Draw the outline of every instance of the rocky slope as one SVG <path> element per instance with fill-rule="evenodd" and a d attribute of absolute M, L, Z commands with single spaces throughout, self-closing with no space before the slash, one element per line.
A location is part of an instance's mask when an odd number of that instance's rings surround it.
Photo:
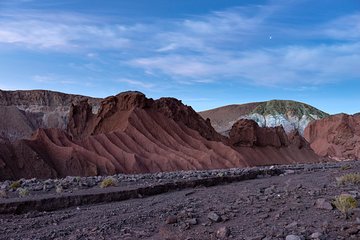
<path fill-rule="evenodd" d="M 351 115 L 343 114 L 338 114 L 319 120 L 312 122 L 305 130 L 305 137 L 315 152 L 321 156 L 329 157 L 335 160 L 339 160 L 360 159 L 360 114 Z"/>
<path fill-rule="evenodd" d="M 12 141 L 23 138 L 28 138 L 37 128 L 54 128 L 65 129 L 67 125 L 69 111 L 72 104 L 77 103 L 82 99 L 87 98 L 90 103 L 94 112 L 96 112 L 99 106 L 99 99 L 85 97 L 84 96 L 68 94 L 57 92 L 42 90 L 14 91 L 4 91 L 0 90 L 0 113 L 2 117 L 0 119 L 0 138 Z"/>
<path fill-rule="evenodd" d="M 300 102 L 280 100 L 273 100 L 265 102 L 260 102 L 238 105 L 230 105 L 198 113 L 205 119 L 209 118 L 215 130 L 224 135 L 228 135 L 233 124 L 240 119 L 251 119 L 257 122 L 260 127 L 274 127 L 282 125 L 287 134 L 293 131 L 298 131 L 302 136 L 306 126 L 312 121 L 318 119 L 328 116 L 328 114 L 317 109 L 309 105 Z"/>
<path fill-rule="evenodd" d="M 212 127 L 209 122 L 203 119 L 190 107 L 183 105 L 180 101 L 170 98 L 164 98 L 157 100 L 148 99 L 142 94 L 138 92 L 127 92 L 107 98 L 101 102 L 100 110 L 94 115 L 91 104 L 85 100 L 71 107 L 66 131 L 59 129 L 38 129 L 30 140 L 18 140 L 13 143 L 3 142 L 0 148 L 0 175 L 1 179 L 27 177 L 61 177 L 69 175 L 87 176 L 120 173 L 139 173 L 184 170 L 226 168 L 283 163 L 310 162 L 320 161 L 316 154 L 310 149 L 297 145 L 298 139 L 289 139 L 281 128 L 260 130 L 256 131 L 257 140 L 255 146 L 232 146 L 236 141 L 232 139 L 227 139 L 216 132 Z M 280 143 L 271 142 L 279 138 Z M 237 131 L 235 126 L 234 130 L 234 137 Z"/>

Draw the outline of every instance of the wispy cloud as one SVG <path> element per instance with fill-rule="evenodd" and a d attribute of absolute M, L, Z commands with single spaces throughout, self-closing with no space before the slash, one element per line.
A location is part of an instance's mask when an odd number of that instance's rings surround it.
<path fill-rule="evenodd" d="M 338 40 L 359 41 L 360 41 L 360 12 L 358 12 L 358 13 L 345 16 L 339 18 L 326 24 L 324 27 L 323 33 L 327 36 Z"/>
<path fill-rule="evenodd" d="M 64 51 L 82 50 L 88 61 L 95 61 L 104 50 L 112 53 L 110 62 L 117 64 L 152 77 L 160 82 L 167 78 L 179 83 L 209 84 L 218 81 L 231 81 L 257 85 L 290 87 L 294 85 L 300 85 L 305 88 L 336 81 L 360 78 L 360 69 L 357 65 L 360 60 L 360 13 L 356 13 L 313 26 L 303 27 L 279 24 L 273 17 L 286 12 L 294 1 L 282 1 L 282 5 L 272 2 L 268 5 L 240 7 L 210 13 L 205 15 L 165 21 L 157 21 L 146 23 L 129 24 L 109 21 L 92 16 L 70 13 L 44 13 L 28 11 L 0 13 L 0 43 L 21 48 Z M 121 77 L 118 82 L 147 89 L 153 88 L 155 84 Z M 321 43 L 314 42 L 310 45 L 295 39 L 313 39 L 322 39 Z M 100 67 L 89 62 L 83 69 L 94 71 Z M 47 81 L 38 76 L 37 81 Z"/>
<path fill-rule="evenodd" d="M 32 77 L 32 80 L 38 83 L 47 84 L 60 84 L 64 85 L 75 84 L 79 84 L 79 82 L 66 78 L 58 76 L 52 75 L 36 75 Z"/>
<path fill-rule="evenodd" d="M 163 46 L 157 49 L 160 54 L 137 58 L 127 61 L 132 66 L 141 68 L 145 71 L 162 73 L 185 82 L 197 81 L 197 79 L 216 79 L 220 81 L 231 81 L 266 86 L 283 86 L 301 85 L 309 87 L 332 82 L 358 78 L 360 77 L 360 69 L 356 66 L 360 59 L 360 24 L 360 14 L 345 16 L 327 23 L 322 23 L 311 27 L 296 29 L 296 26 L 279 26 L 270 20 L 273 14 L 279 14 L 283 8 L 277 6 L 261 6 L 254 9 L 237 8 L 211 14 L 204 17 L 177 22 L 177 30 L 159 33 L 156 39 L 162 39 Z M 277 38 L 284 42 L 294 37 L 305 39 L 323 39 L 322 43 L 309 45 L 303 44 L 277 44 Z M 269 34 L 274 35 L 273 39 L 269 39 Z M 253 12 L 252 16 L 246 13 Z"/>
<path fill-rule="evenodd" d="M 115 48 L 119 49 L 130 47 L 130 41 L 126 37 L 127 28 L 121 25 L 102 25 L 97 21 L 88 16 L 66 13 L 45 14 L 31 11 L 21 11 L 16 13 L 7 12 L 0 14 L 0 43 L 16 45 L 20 47 L 45 49 L 52 50 L 73 50 L 86 48 L 99 49 Z"/>
<path fill-rule="evenodd" d="M 122 79 L 118 79 L 117 82 L 121 83 L 125 83 L 131 86 L 140 87 L 146 89 L 151 89 L 155 87 L 155 84 L 149 83 L 145 83 L 147 82 L 132 79 L 124 78 L 120 78 Z"/>

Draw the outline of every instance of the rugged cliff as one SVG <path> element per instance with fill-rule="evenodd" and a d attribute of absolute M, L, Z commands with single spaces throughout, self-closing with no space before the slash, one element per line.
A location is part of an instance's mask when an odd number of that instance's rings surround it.
<path fill-rule="evenodd" d="M 4 91 L 0 90 L 0 112 L 1 116 L 0 123 L 0 137 L 12 141 L 23 138 L 28 138 L 37 128 L 54 128 L 65 129 L 67 125 L 70 108 L 73 103 L 77 104 L 78 103 L 85 98 L 88 99 L 93 111 L 96 112 L 99 106 L 99 99 L 91 98 L 82 96 L 42 90 L 16 91 Z"/>
<path fill-rule="evenodd" d="M 360 159 L 360 114 L 351 115 L 343 114 L 338 114 L 319 120 L 312 122 L 305 130 L 305 137 L 315 152 L 321 156 L 326 156 L 336 160 L 341 160 Z"/>

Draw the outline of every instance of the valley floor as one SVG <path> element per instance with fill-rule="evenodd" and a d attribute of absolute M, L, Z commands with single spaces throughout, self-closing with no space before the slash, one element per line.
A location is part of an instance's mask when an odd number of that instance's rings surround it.
<path fill-rule="evenodd" d="M 330 209 L 334 197 L 342 193 L 347 193 L 352 195 L 360 201 L 360 185 L 339 185 L 335 178 L 345 174 L 360 172 L 360 162 L 346 162 L 330 168 L 325 166 L 315 169 L 304 167 L 295 171 L 289 170 L 280 176 L 266 177 L 210 187 L 199 187 L 170 192 L 148 197 L 139 198 L 116 202 L 80 206 L 49 212 L 43 212 L 33 211 L 19 215 L 5 214 L 0 214 L 0 239 L 132 239 L 236 239 L 253 240 L 288 239 L 292 240 L 301 239 L 360 239 L 360 209 L 354 209 L 347 220 L 338 209 Z"/>

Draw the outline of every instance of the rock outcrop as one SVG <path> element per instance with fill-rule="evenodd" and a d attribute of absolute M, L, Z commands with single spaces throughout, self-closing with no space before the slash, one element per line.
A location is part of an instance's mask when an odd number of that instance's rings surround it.
<path fill-rule="evenodd" d="M 297 130 L 302 135 L 306 126 L 312 121 L 328 116 L 328 114 L 317 109 L 309 105 L 300 102 L 280 100 L 272 100 L 265 102 L 258 102 L 239 105 L 230 105 L 198 113 L 205 118 L 209 118 L 213 127 L 220 133 L 226 136 L 228 136 L 230 129 L 235 122 L 240 119 L 250 119 L 256 121 L 260 127 L 271 127 L 282 126 L 287 134 Z"/>
<path fill-rule="evenodd" d="M 338 114 L 319 120 L 312 122 L 305 130 L 305 137 L 315 152 L 321 156 L 329 157 L 335 160 L 341 160 L 360 159 L 360 114 L 351 115 L 343 114 Z"/>
<path fill-rule="evenodd" d="M 246 146 L 251 147 L 256 146 L 263 147 L 270 146 L 279 148 L 282 147 L 286 147 L 290 144 L 287 136 L 282 126 L 271 128 L 265 127 L 263 128 L 258 126 L 258 125 L 255 121 L 246 119 L 241 119 L 235 123 L 230 131 L 229 136 L 231 144 L 235 146 Z"/>
<path fill-rule="evenodd" d="M 96 112 L 99 105 L 99 99 L 91 98 L 82 96 L 42 90 L 16 91 L 4 91 L 0 90 L 0 113 L 2 117 L 0 120 L 1 138 L 13 141 L 24 138 L 28 138 L 37 128 L 53 128 L 66 129 L 71 104 L 77 104 L 83 100 L 88 99 L 93 111 Z"/>
<path fill-rule="evenodd" d="M 235 148 L 239 152 L 248 160 L 249 164 L 253 166 L 257 165 L 272 164 L 283 164 L 300 163 L 298 162 L 306 163 L 317 162 L 321 160 L 319 158 L 314 152 L 304 138 L 296 131 L 286 134 L 282 126 L 272 127 L 260 127 L 255 121 L 246 119 L 241 119 L 235 123 L 229 133 L 229 141 Z"/>

